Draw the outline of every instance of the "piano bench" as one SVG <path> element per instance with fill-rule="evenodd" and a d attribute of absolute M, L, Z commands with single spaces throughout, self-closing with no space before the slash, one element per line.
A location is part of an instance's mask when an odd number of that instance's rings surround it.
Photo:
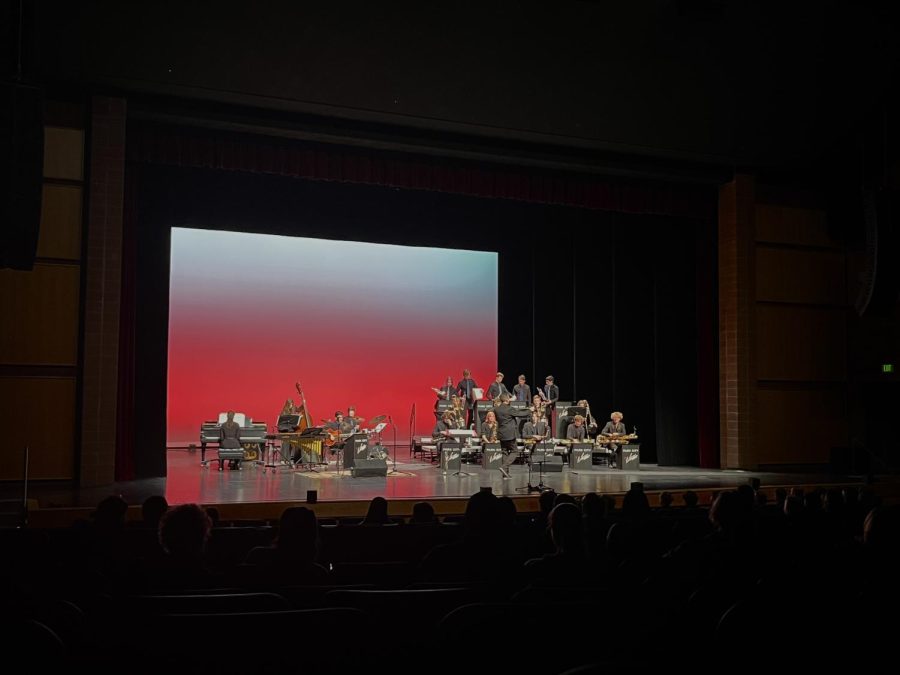
<path fill-rule="evenodd" d="M 218 452 L 219 472 L 223 470 L 223 462 L 226 461 L 234 461 L 232 460 L 241 461 L 244 457 L 244 452 L 243 448 L 236 448 L 234 449 L 219 449 Z"/>

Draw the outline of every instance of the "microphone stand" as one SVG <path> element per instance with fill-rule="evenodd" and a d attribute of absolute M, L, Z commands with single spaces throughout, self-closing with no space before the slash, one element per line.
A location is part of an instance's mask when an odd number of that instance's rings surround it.
<path fill-rule="evenodd" d="M 399 471 L 396 469 L 397 463 L 396 457 L 397 443 L 396 437 L 397 433 L 396 425 L 394 423 L 391 415 L 388 415 L 388 419 L 393 431 L 393 465 L 386 475 L 410 476 L 410 473 Z"/>

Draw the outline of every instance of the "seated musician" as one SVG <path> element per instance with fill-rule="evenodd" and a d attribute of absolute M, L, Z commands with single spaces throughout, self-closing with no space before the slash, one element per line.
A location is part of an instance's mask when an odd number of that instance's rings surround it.
<path fill-rule="evenodd" d="M 334 413 L 334 420 L 325 422 L 322 428 L 327 432 L 331 432 L 331 437 L 336 439 L 330 450 L 330 454 L 334 455 L 338 450 L 343 448 L 344 442 L 340 439 L 340 435 L 346 427 L 345 419 L 342 411 L 339 410 Z"/>
<path fill-rule="evenodd" d="M 530 406 L 531 413 L 537 413 L 541 420 L 547 421 L 547 406 L 539 395 L 534 395 L 532 399 L 532 406 Z"/>
<path fill-rule="evenodd" d="M 576 442 L 584 442 L 586 438 L 585 418 L 579 414 L 574 416 L 572 424 L 568 428 L 566 434 L 566 439 Z"/>
<path fill-rule="evenodd" d="M 531 441 L 535 441 L 539 442 L 545 440 L 549 435 L 549 426 L 538 412 L 532 412 L 531 419 L 524 424 L 522 430 L 522 437 L 526 442 Z"/>
<path fill-rule="evenodd" d="M 606 423 L 599 435 L 602 439 L 597 439 L 604 442 L 611 452 L 617 456 L 620 447 L 624 442 L 614 440 L 627 434 L 625 426 L 622 422 L 623 416 L 621 412 L 615 411 L 610 414 L 610 421 Z"/>
<path fill-rule="evenodd" d="M 234 421 L 235 411 L 229 410 L 227 413 L 227 419 L 221 426 L 219 430 L 219 445 L 220 449 L 237 449 L 241 448 L 240 437 L 240 425 Z M 237 459 L 229 461 L 229 469 L 240 469 L 241 460 Z"/>
<path fill-rule="evenodd" d="M 499 442 L 498 437 L 498 428 L 496 416 L 494 411 L 488 411 L 485 416 L 485 418 L 481 425 L 481 440 L 485 443 L 494 443 Z"/>
<path fill-rule="evenodd" d="M 451 402 L 453 403 L 453 407 L 451 411 L 453 413 L 455 428 L 466 428 L 465 419 L 466 421 L 466 408 L 464 399 L 455 394 L 451 396 Z"/>
<path fill-rule="evenodd" d="M 432 438 L 436 445 L 437 451 L 440 454 L 444 441 L 453 440 L 450 430 L 454 428 L 455 421 L 453 413 L 447 410 L 437 422 L 432 433 Z"/>

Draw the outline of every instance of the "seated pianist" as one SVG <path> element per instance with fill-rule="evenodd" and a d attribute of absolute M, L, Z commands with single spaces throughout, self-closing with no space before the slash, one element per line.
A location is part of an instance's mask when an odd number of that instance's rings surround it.
<path fill-rule="evenodd" d="M 585 418 L 580 415 L 575 415 L 573 422 L 568 428 L 566 434 L 567 439 L 573 442 L 585 442 L 586 436 Z"/>
<path fill-rule="evenodd" d="M 229 410 L 227 413 L 227 419 L 221 426 L 219 430 L 219 450 L 232 450 L 241 449 L 240 437 L 241 435 L 241 428 L 239 424 L 234 421 L 235 411 Z M 240 469 L 241 459 L 231 459 L 229 462 L 229 469 Z"/>

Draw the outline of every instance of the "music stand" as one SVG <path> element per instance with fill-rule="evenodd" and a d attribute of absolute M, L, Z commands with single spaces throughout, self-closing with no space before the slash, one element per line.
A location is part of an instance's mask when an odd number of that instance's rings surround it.
<path fill-rule="evenodd" d="M 415 475 L 408 472 L 399 471 L 396 469 L 397 463 L 396 457 L 397 443 L 397 438 L 396 440 L 397 433 L 396 426 L 393 422 L 392 418 L 389 414 L 388 420 L 393 430 L 393 460 L 393 465 L 386 475 L 389 476 L 393 475 L 398 476 L 408 476 Z M 384 423 L 382 422 L 374 428 L 379 437 L 379 444 Z"/>
<path fill-rule="evenodd" d="M 527 486 L 515 489 L 518 491 L 524 490 L 529 493 L 533 492 L 537 492 L 541 493 L 547 491 L 552 491 L 552 488 L 544 485 L 542 480 L 543 474 L 543 465 L 546 460 L 546 452 L 552 452 L 555 448 L 554 444 L 549 442 L 541 442 L 536 444 L 532 451 L 529 461 L 529 473 Z M 534 486 L 531 483 L 534 460 L 534 453 L 540 450 L 542 453 L 542 459 L 537 462 L 539 465 L 539 483 Z"/>
<path fill-rule="evenodd" d="M 451 475 L 469 476 L 474 475 L 463 471 L 462 472 L 463 456 L 463 449 L 466 445 L 468 440 L 474 437 L 475 433 L 473 430 L 467 429 L 449 429 L 448 432 L 450 436 L 460 445 L 460 466 L 458 471 Z"/>

